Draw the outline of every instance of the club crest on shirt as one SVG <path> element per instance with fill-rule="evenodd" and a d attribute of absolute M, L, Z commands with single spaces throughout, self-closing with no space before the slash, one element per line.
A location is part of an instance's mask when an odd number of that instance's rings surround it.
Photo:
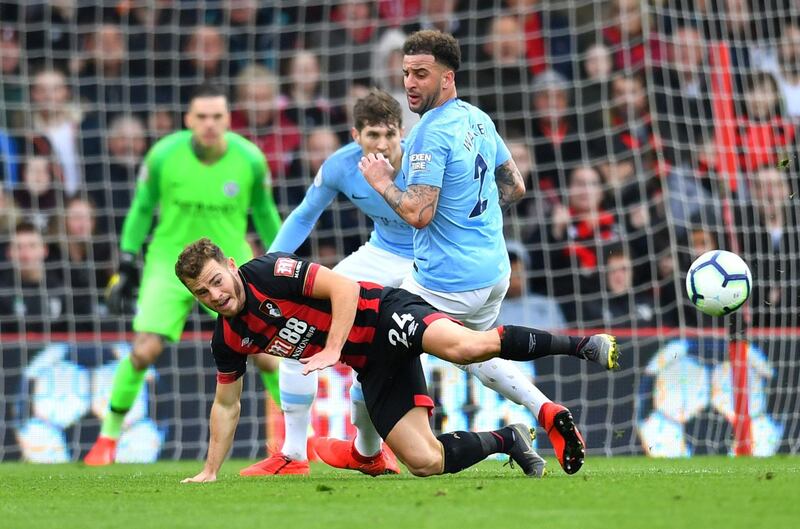
<path fill-rule="evenodd" d="M 223 191 L 226 196 L 231 198 L 237 196 L 240 190 L 238 183 L 231 181 L 225 183 L 223 187 Z"/>
<path fill-rule="evenodd" d="M 300 263 L 294 259 L 285 257 L 281 257 L 276 260 L 274 268 L 274 276 L 297 277 L 296 271 L 298 272 Z"/>
<path fill-rule="evenodd" d="M 279 318 L 282 316 L 282 312 L 278 304 L 268 299 L 266 299 L 260 304 L 259 309 L 261 312 L 273 318 Z"/>

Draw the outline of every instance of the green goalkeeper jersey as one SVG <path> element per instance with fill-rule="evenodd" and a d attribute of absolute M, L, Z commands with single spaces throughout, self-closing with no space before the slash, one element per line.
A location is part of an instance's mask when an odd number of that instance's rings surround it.
<path fill-rule="evenodd" d="M 159 141 L 149 151 L 141 169 L 134 199 L 122 229 L 121 248 L 123 252 L 138 253 L 150 231 L 157 205 L 159 219 L 148 248 L 147 257 L 174 261 L 186 245 L 202 237 L 208 237 L 223 249 L 226 255 L 236 256 L 251 255 L 246 239 L 248 212 L 252 208 L 254 225 L 265 246 L 269 246 L 280 226 L 280 220 L 271 190 L 271 179 L 264 155 L 254 144 L 237 134 L 226 132 L 227 151 L 211 165 L 200 162 L 192 149 L 191 130 L 172 133 Z"/>

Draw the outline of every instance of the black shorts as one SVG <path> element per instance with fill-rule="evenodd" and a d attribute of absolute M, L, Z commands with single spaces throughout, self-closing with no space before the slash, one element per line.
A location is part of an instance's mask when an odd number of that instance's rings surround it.
<path fill-rule="evenodd" d="M 371 419 L 378 433 L 385 439 L 397 422 L 414 407 L 420 406 L 428 408 L 430 413 L 433 407 L 433 402 L 429 395 L 419 356 L 422 352 L 422 335 L 432 322 L 442 318 L 453 319 L 434 308 L 420 297 L 401 289 L 386 287 L 382 293 L 379 320 L 373 342 L 374 347 L 364 368 L 359 370 L 358 379 L 361 383 L 365 402 Z"/>

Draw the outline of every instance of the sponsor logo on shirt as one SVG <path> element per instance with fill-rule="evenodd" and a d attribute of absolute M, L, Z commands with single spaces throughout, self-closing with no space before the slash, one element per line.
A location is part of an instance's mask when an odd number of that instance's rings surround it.
<path fill-rule="evenodd" d="M 320 167 L 315 176 L 313 182 L 314 187 L 319 187 L 323 184 L 322 168 Z"/>
<path fill-rule="evenodd" d="M 290 357 L 294 359 L 299 359 L 305 351 L 316 331 L 316 327 L 309 325 L 305 321 L 292 317 L 287 320 L 276 336 L 274 336 L 265 349 L 265 353 L 282 357 Z"/>
<path fill-rule="evenodd" d="M 279 277 L 279 276 L 290 277 L 298 277 L 299 273 L 300 263 L 294 259 L 285 257 L 281 257 L 276 260 L 274 268 L 274 276 Z"/>
<path fill-rule="evenodd" d="M 241 347 L 244 348 L 250 346 L 253 342 L 252 338 L 250 337 L 246 337 L 241 340 Z"/>
<path fill-rule="evenodd" d="M 224 194 L 228 197 L 234 197 L 238 195 L 240 191 L 239 185 L 235 182 L 231 181 L 224 184 L 223 189 Z"/>
<path fill-rule="evenodd" d="M 410 155 L 410 171 L 422 171 L 426 170 L 428 162 L 431 162 L 432 158 L 431 154 L 425 153 L 416 153 Z"/>

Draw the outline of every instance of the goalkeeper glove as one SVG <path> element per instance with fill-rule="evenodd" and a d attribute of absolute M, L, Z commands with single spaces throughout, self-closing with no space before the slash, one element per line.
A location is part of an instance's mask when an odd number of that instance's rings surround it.
<path fill-rule="evenodd" d="M 122 252 L 120 256 L 120 261 L 118 270 L 110 279 L 106 288 L 105 295 L 107 307 L 110 313 L 119 315 L 133 312 L 133 292 L 139 281 L 139 274 L 136 262 L 136 257 L 133 253 Z"/>

